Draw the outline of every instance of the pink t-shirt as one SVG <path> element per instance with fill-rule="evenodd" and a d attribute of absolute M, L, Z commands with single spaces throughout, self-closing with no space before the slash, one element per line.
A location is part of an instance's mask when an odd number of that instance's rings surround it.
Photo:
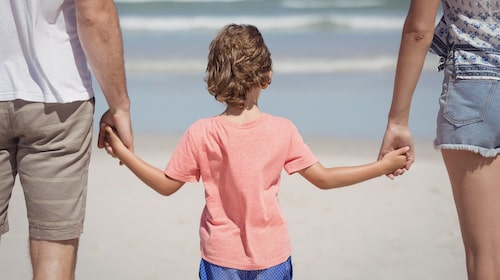
<path fill-rule="evenodd" d="M 291 255 L 291 246 L 286 222 L 280 209 L 278 198 L 281 172 L 284 168 L 289 175 L 314 164 L 317 160 L 303 140 L 293 123 L 286 119 L 263 114 L 260 118 L 252 122 L 240 125 L 228 121 L 220 117 L 202 119 L 194 123 L 183 136 L 172 156 L 165 171 L 166 176 L 185 182 L 198 182 L 201 176 L 205 189 L 206 204 L 201 217 L 200 226 L 200 238 L 202 258 L 211 263 L 221 266 L 244 270 L 256 270 L 268 268 L 283 262 Z"/>

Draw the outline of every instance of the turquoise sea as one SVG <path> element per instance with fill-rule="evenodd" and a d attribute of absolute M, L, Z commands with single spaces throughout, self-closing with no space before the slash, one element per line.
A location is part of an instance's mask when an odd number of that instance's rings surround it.
<path fill-rule="evenodd" d="M 324 136 L 328 137 L 380 139 L 383 134 L 392 91 L 392 86 L 401 30 L 410 0 L 155 0 L 117 0 L 123 35 L 129 93 L 132 100 L 133 125 L 136 132 L 180 134 L 196 119 L 220 113 L 224 108 L 207 93 L 203 80 L 209 43 L 220 28 L 229 23 L 244 23 L 256 25 L 261 31 L 272 54 L 274 69 L 273 84 L 261 94 L 259 105 L 263 111 L 291 119 L 304 136 Z M 442 75 L 436 71 L 437 58 L 430 56 L 415 96 L 411 119 L 411 127 L 415 136 L 421 138 L 432 138 L 434 134 L 437 103 Z M 96 111 L 96 121 L 105 109 L 103 98 L 99 96 Z"/>

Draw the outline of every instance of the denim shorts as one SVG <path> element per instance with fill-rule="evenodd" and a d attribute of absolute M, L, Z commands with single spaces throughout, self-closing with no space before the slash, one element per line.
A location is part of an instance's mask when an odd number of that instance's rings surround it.
<path fill-rule="evenodd" d="M 78 238 L 82 232 L 85 210 L 88 170 L 90 158 L 94 104 L 93 100 L 73 102 L 64 104 L 27 102 L 20 100 L 0 102 L 0 235 L 10 230 L 7 217 L 9 203 L 16 176 L 19 176 L 20 182 L 24 192 L 29 226 L 29 234 L 31 238 L 46 240 L 65 240 Z"/>
<path fill-rule="evenodd" d="M 269 268 L 260 270 L 240 270 L 218 266 L 208 262 L 203 259 L 201 260 L 200 265 L 199 276 L 201 280 L 291 280 L 293 276 L 291 257 L 289 257 L 285 262 Z"/>
<path fill-rule="evenodd" d="M 433 145 L 438 149 L 442 149 L 465 150 L 480 154 L 484 157 L 496 157 L 500 151 L 500 85 L 498 80 L 474 79 L 456 79 L 454 63 L 447 63 L 444 72 L 443 90 L 439 100 L 440 108 L 437 119 L 437 135 Z"/>

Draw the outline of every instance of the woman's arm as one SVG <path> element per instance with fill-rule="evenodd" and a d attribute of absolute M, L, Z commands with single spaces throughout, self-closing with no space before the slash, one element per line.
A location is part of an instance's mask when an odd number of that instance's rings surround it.
<path fill-rule="evenodd" d="M 412 0 L 407 17 L 404 23 L 396 71 L 395 80 L 393 91 L 393 98 L 389 115 L 389 122 L 397 124 L 407 126 L 411 102 L 412 97 L 421 73 L 428 51 L 433 39 L 436 15 L 439 7 L 440 0 Z"/>
<path fill-rule="evenodd" d="M 184 185 L 184 182 L 172 179 L 165 175 L 163 171 L 151 165 L 144 161 L 126 147 L 120 139 L 115 133 L 112 128 L 108 126 L 105 128 L 106 136 L 105 146 L 106 144 L 106 150 L 111 149 L 111 154 L 119 158 L 120 162 L 126 166 L 142 181 L 147 185 L 159 193 L 167 196 L 174 193 Z"/>
<path fill-rule="evenodd" d="M 385 133 L 380 151 L 379 158 L 388 152 L 403 146 L 409 146 L 410 148 L 406 169 L 409 169 L 414 160 L 414 146 L 412 137 L 408 127 L 409 115 L 413 94 L 421 74 L 425 59 L 432 41 L 434 33 L 436 15 L 440 4 L 440 0 L 412 0 L 410 6 L 403 28 L 397 65 L 391 107 L 388 116 L 387 128 Z"/>

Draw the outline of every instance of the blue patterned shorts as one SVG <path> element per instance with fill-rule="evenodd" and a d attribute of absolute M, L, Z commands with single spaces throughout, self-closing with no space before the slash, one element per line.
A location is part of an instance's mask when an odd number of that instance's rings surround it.
<path fill-rule="evenodd" d="M 199 276 L 201 280 L 291 280 L 293 275 L 291 256 L 286 261 L 273 267 L 261 270 L 241 270 L 223 267 L 212 264 L 202 259 L 200 263 L 200 267 Z"/>

